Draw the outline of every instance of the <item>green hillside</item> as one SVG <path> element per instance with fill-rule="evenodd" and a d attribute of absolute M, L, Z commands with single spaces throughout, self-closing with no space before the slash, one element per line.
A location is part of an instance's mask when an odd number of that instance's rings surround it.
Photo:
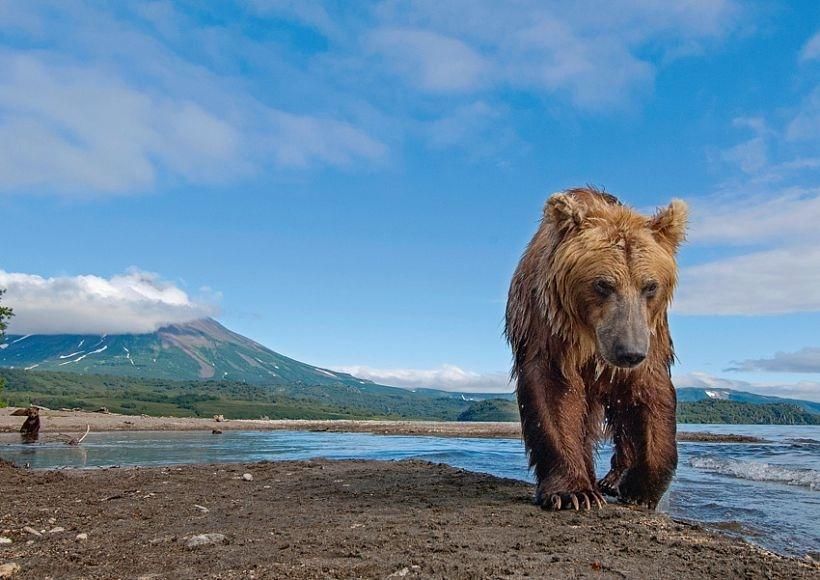
<path fill-rule="evenodd" d="M 762 395 L 729 389 L 721 388 L 684 387 L 677 389 L 677 399 L 679 403 L 689 403 L 714 400 L 758 404 L 792 404 L 812 413 L 820 414 L 820 402 L 792 399 Z"/>
<path fill-rule="evenodd" d="M 678 403 L 678 423 L 695 423 L 754 424 L 811 425 L 820 425 L 820 414 L 812 413 L 796 405 L 781 403 L 745 403 L 723 400 L 705 400 L 696 402 Z"/>
<path fill-rule="evenodd" d="M 309 418 L 453 420 L 472 403 L 455 397 L 435 397 L 420 395 L 398 388 L 340 384 L 330 385 L 261 386 L 227 381 L 171 381 L 112 376 L 0 369 L 0 374 L 7 382 L 5 397 L 14 406 L 40 405 L 50 408 L 77 408 L 88 410 L 106 407 L 114 413 L 209 417 L 219 413 L 228 418 Z"/>
<path fill-rule="evenodd" d="M 482 400 L 472 404 L 464 411 L 459 415 L 458 420 L 463 421 L 488 421 L 492 422 L 503 421 L 519 421 L 519 416 L 515 400 L 495 399 Z"/>

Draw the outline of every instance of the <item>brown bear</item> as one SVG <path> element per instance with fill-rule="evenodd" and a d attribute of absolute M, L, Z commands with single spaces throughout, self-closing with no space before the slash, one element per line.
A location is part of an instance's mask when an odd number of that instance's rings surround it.
<path fill-rule="evenodd" d="M 546 509 L 603 507 L 602 493 L 654 509 L 670 482 L 677 465 L 676 430 L 676 397 L 670 374 L 674 356 L 666 313 L 677 281 L 676 252 L 685 235 L 688 207 L 678 199 L 651 217 L 643 216 L 604 191 L 589 187 L 569 190 L 550 196 L 539 228 L 524 252 L 510 285 L 505 332 L 513 353 L 513 371 L 525 445 L 537 479 L 535 502 Z M 595 446 L 609 431 L 615 444 L 610 471 L 596 484 L 594 464 Z"/>

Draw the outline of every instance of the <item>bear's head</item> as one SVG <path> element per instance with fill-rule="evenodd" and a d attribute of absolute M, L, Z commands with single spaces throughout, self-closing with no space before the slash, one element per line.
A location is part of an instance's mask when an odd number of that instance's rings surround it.
<path fill-rule="evenodd" d="M 666 314 L 677 280 L 676 253 L 685 236 L 687 206 L 682 200 L 675 200 L 652 216 L 643 216 L 607 195 L 576 195 L 571 191 L 553 195 L 546 204 L 545 217 L 554 226 L 557 237 L 546 291 L 550 294 L 547 301 L 553 307 L 557 305 L 569 317 L 562 324 L 568 327 L 604 361 L 620 369 L 637 367 L 648 355 L 653 337 L 666 319 Z"/>

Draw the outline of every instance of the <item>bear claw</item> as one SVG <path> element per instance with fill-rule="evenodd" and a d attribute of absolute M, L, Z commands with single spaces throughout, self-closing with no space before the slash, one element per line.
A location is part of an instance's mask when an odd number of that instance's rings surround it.
<path fill-rule="evenodd" d="M 601 479 L 597 483 L 598 490 L 603 494 L 615 497 L 619 497 L 620 493 L 619 494 L 618 484 L 623 473 L 610 471 Z"/>
<path fill-rule="evenodd" d="M 607 503 L 603 496 L 596 491 L 591 490 L 580 492 L 564 492 L 554 493 L 549 496 L 549 502 L 542 503 L 542 508 L 557 511 L 564 509 L 573 509 L 578 512 L 582 507 L 586 511 L 591 511 L 594 502 L 599 510 Z"/>

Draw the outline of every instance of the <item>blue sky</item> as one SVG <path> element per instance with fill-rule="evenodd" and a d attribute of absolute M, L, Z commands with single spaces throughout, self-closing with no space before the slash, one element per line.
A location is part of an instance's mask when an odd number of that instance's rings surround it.
<path fill-rule="evenodd" d="M 214 313 L 227 326 L 287 355 L 321 366 L 346 369 L 391 384 L 502 391 L 510 357 L 501 335 L 505 293 L 512 271 L 550 192 L 593 182 L 647 212 L 677 196 L 687 200 L 693 213 L 689 241 L 680 254 L 681 282 L 671 321 L 680 362 L 675 371 L 678 386 L 720 386 L 820 400 L 820 4 L 815 2 L 649 1 L 591 2 L 304 2 L 277 0 L 118 3 L 0 1 L 0 212 L 5 243 L 0 258 L 0 285 L 9 289 L 5 302 L 17 309 L 12 332 L 147 331 L 161 323 Z"/>

